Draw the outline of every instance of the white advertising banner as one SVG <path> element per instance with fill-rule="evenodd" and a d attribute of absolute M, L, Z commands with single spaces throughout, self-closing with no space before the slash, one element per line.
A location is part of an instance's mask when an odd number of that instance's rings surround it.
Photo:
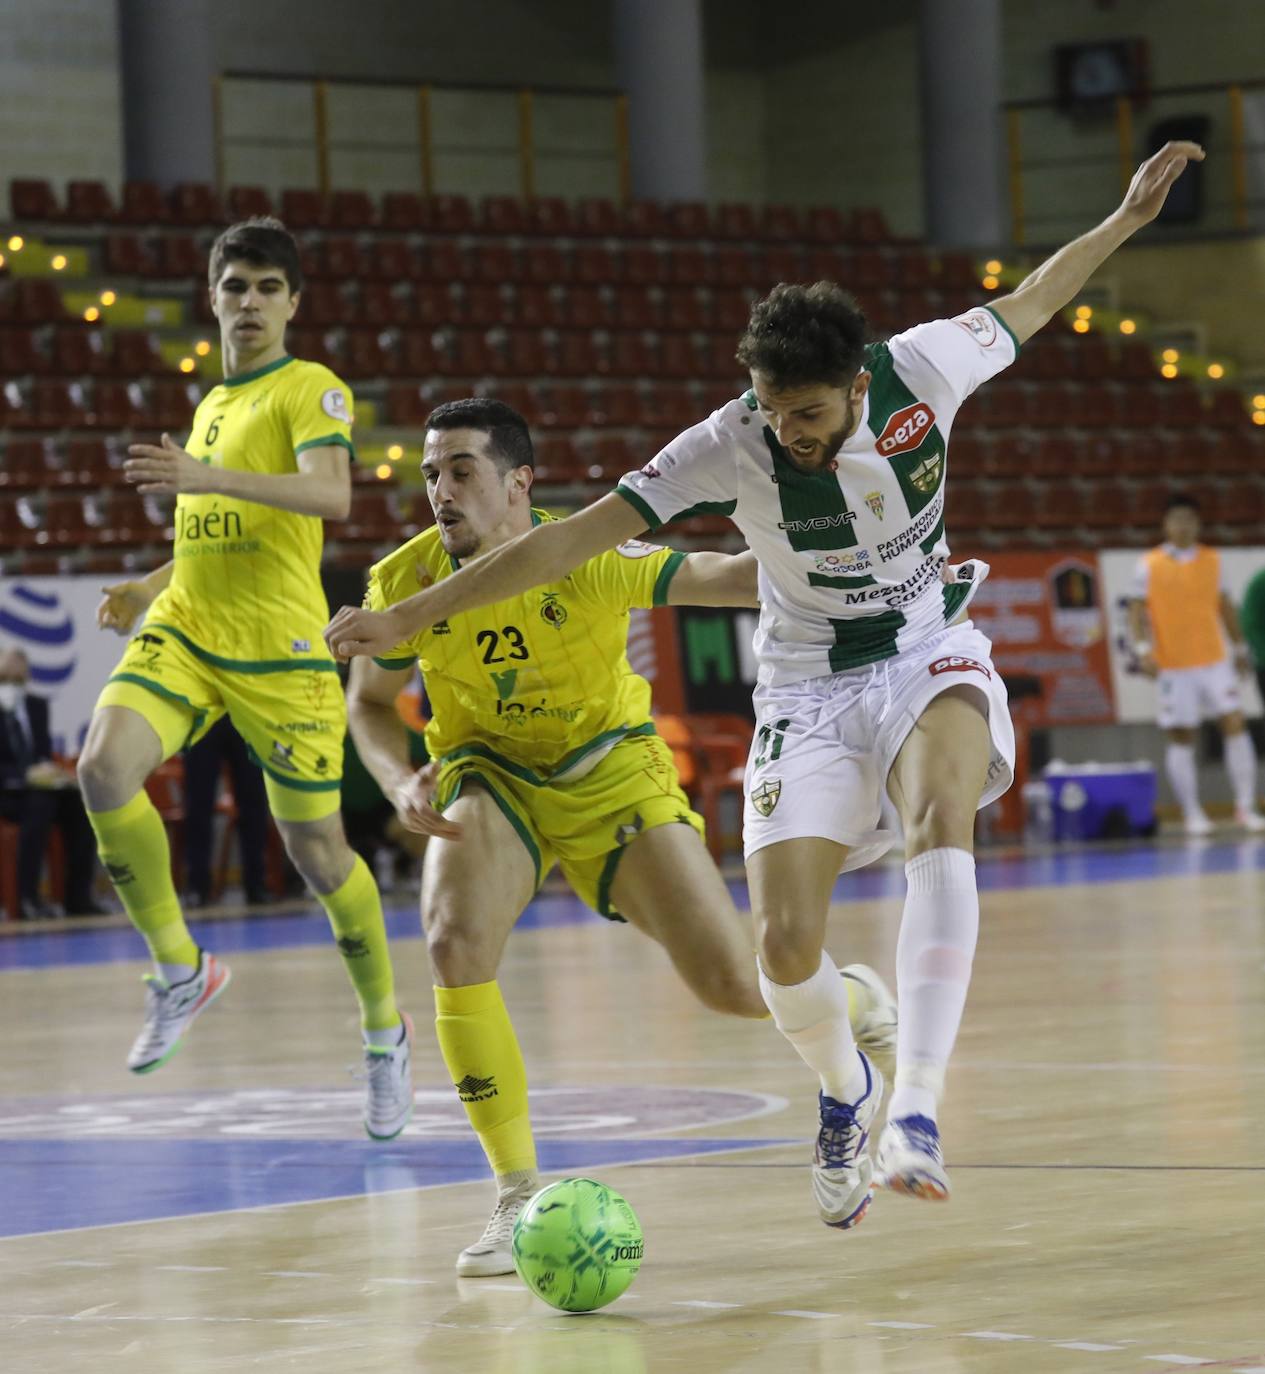
<path fill-rule="evenodd" d="M 117 635 L 97 628 L 96 617 L 103 581 L 119 579 L 117 574 L 107 578 L 101 576 L 31 577 L 0 577 L 0 646 L 21 648 L 30 660 L 32 672 L 28 690 L 50 700 L 50 727 L 56 752 L 72 755 L 78 754 L 98 693 L 118 661 L 126 641 Z"/>
<path fill-rule="evenodd" d="M 1099 555 L 1104 602 L 1109 618 L 1109 653 L 1117 716 L 1122 723 L 1153 723 L 1155 719 L 1155 683 L 1134 670 L 1127 624 L 1127 605 L 1132 593 L 1133 576 L 1142 550 L 1103 550 Z M 1221 549 L 1224 570 L 1231 595 L 1237 606 L 1249 579 L 1265 565 L 1265 547 Z M 1246 715 L 1254 717 L 1262 715 L 1262 705 L 1253 674 L 1242 679 Z"/>

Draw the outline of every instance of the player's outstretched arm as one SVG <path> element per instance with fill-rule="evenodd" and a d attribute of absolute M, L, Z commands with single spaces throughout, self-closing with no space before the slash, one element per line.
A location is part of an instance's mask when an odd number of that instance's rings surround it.
<path fill-rule="evenodd" d="M 174 561 L 169 561 L 143 578 L 102 586 L 103 598 L 97 609 L 98 628 L 112 630 L 120 634 L 129 634 L 152 602 L 169 583 L 174 569 Z"/>
<path fill-rule="evenodd" d="M 675 605 L 758 607 L 757 577 L 758 565 L 754 554 L 748 551 L 736 555 L 702 552 L 688 554 L 668 586 L 667 603 Z"/>
<path fill-rule="evenodd" d="M 126 478 L 143 494 L 215 494 L 254 502 L 290 512 L 334 520 L 346 518 L 351 508 L 351 483 L 348 453 L 339 445 L 324 445 L 304 450 L 296 459 L 300 472 L 284 474 L 263 473 L 224 468 L 203 463 L 175 443 L 168 434 L 163 434 L 160 445 L 130 444 L 124 467 Z"/>
<path fill-rule="evenodd" d="M 347 689 L 348 725 L 361 759 L 396 812 L 404 828 L 417 833 L 459 840 L 462 828 L 446 820 L 431 804 L 434 770 L 431 765 L 417 770 L 410 760 L 407 729 L 396 708 L 396 698 L 408 680 L 412 666 L 400 670 L 385 668 L 369 659 L 353 663 Z"/>
<path fill-rule="evenodd" d="M 332 653 L 339 658 L 381 655 L 439 621 L 520 594 L 536 586 L 558 581 L 580 564 L 644 532 L 646 519 L 614 492 L 565 520 L 545 522 L 468 564 L 454 574 L 379 613 L 344 606 L 325 628 L 324 637 Z"/>
<path fill-rule="evenodd" d="M 1030 274 L 1012 294 L 988 303 L 1022 344 L 1073 300 L 1095 270 L 1127 239 L 1157 216 L 1169 191 L 1190 161 L 1203 161 L 1204 149 L 1192 142 L 1169 142 L 1138 168 L 1120 206 L 1096 228 L 1065 246 Z"/>
<path fill-rule="evenodd" d="M 1244 635 L 1239 614 L 1232 599 L 1227 592 L 1222 591 L 1219 600 L 1219 613 L 1227 635 L 1230 641 L 1236 668 L 1239 672 L 1247 672 L 1251 666 L 1251 658 Z"/>

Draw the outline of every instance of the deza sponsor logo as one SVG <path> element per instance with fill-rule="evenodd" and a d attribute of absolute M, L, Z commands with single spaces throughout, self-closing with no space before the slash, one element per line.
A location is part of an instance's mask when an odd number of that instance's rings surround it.
<path fill-rule="evenodd" d="M 927 432 L 935 422 L 934 411 L 924 402 L 917 402 L 892 414 L 877 441 L 877 448 L 880 454 L 887 457 L 914 449 L 919 445 Z"/>
<path fill-rule="evenodd" d="M 987 667 L 978 661 L 968 657 L 954 655 L 941 658 L 932 663 L 929 668 L 930 674 L 934 676 L 949 672 L 978 672 L 991 680 L 991 672 Z"/>

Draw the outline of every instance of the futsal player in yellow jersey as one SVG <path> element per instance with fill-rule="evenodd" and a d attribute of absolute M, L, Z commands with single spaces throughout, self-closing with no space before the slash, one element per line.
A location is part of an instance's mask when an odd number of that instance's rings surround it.
<path fill-rule="evenodd" d="M 633 540 L 582 564 L 561 580 L 425 630 L 378 659 L 357 658 L 349 687 L 350 725 L 360 754 L 407 827 L 431 835 L 423 876 L 422 909 L 434 977 L 438 1040 L 447 1068 L 496 1176 L 499 1200 L 482 1237 L 458 1256 L 459 1274 L 488 1275 L 512 1272 L 510 1245 L 514 1220 L 538 1186 L 523 1059 L 495 977 L 509 931 L 555 861 L 583 901 L 615 921 L 626 920 L 661 943 L 691 990 L 709 1007 L 753 1018 L 766 1015 L 751 959 L 751 938 L 702 842 L 702 824 L 679 785 L 670 751 L 653 730 L 649 684 L 632 672 L 625 653 L 630 608 L 664 604 L 755 605 L 756 583 L 753 557 L 681 553 Z M 438 522 L 371 569 L 367 605 L 379 611 L 450 575 L 463 561 L 495 548 L 549 517 L 531 506 L 532 446 L 526 423 L 510 406 L 474 398 L 442 405 L 429 417 L 422 469 Z M 895 1006 L 876 974 L 860 965 L 845 969 L 856 1035 L 872 1050 L 891 1052 Z M 420 660 L 433 714 L 425 737 L 434 765 L 415 773 L 394 702 L 403 679 Z"/>
<path fill-rule="evenodd" d="M 1136 565 L 1129 620 L 1136 655 L 1143 672 L 1157 680 L 1157 720 L 1167 736 L 1166 770 L 1188 834 L 1199 836 L 1211 833 L 1214 825 L 1199 803 L 1195 749 L 1198 727 L 1204 718 L 1216 718 L 1224 739 L 1224 754 L 1235 797 L 1236 823 L 1253 833 L 1265 832 L 1265 819 L 1256 812 L 1256 755 L 1243 713 L 1239 676 L 1249 669 L 1247 648 L 1234 604 L 1229 596 L 1218 551 L 1198 542 L 1200 531 L 1198 505 L 1189 495 L 1171 497 L 1164 518 L 1165 542 L 1145 554 Z"/>
<path fill-rule="evenodd" d="M 321 636 L 328 612 L 320 581 L 323 518 L 343 518 L 350 507 L 351 392 L 328 368 L 287 356 L 284 330 L 298 307 L 301 278 L 296 244 L 278 220 L 256 219 L 228 228 L 211 249 L 210 298 L 221 329 L 225 379 L 199 404 L 185 450 L 164 434 L 161 445 L 133 444 L 125 475 L 143 493 L 176 494 L 174 558 L 148 577 L 107 587 L 98 615 L 102 626 L 126 633 L 145 617 L 97 701 L 78 772 L 101 855 L 127 913 L 148 943 L 156 968 L 150 976 L 145 1021 L 127 1062 L 134 1073 L 155 1070 L 174 1052 L 191 1020 L 228 984 L 228 969 L 192 940 L 177 900 L 164 825 L 143 786 L 160 762 L 195 740 L 227 712 L 263 768 L 270 807 L 291 858 L 326 911 L 360 1004 L 369 1076 L 365 1128 L 375 1138 L 391 1138 L 404 1128 L 412 1108 L 409 1023 L 396 1006 L 380 898 L 370 871 L 344 839 L 339 808 L 346 707 L 336 668 Z"/>

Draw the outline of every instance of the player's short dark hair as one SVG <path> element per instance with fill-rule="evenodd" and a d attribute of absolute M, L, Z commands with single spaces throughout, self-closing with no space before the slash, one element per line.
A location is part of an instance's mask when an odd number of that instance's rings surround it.
<path fill-rule="evenodd" d="M 303 283 L 298 247 L 294 239 L 281 221 L 272 216 L 256 216 L 230 226 L 219 235 L 212 246 L 208 267 L 208 280 L 214 290 L 228 262 L 243 261 L 257 267 L 275 267 L 281 269 L 286 278 L 291 295 L 301 290 Z"/>
<path fill-rule="evenodd" d="M 491 452 L 503 473 L 520 466 L 535 467 L 534 452 L 529 428 L 523 416 L 507 404 L 490 398 L 473 397 L 443 403 L 432 411 L 426 421 L 426 429 L 446 430 L 469 428 L 485 432 L 489 437 Z"/>
<path fill-rule="evenodd" d="M 811 285 L 780 284 L 752 306 L 748 325 L 739 342 L 736 358 L 742 367 L 763 374 L 776 391 L 814 385 L 849 386 L 863 365 L 868 326 L 863 312 L 852 295 L 833 282 L 819 281 Z"/>
<path fill-rule="evenodd" d="M 1200 507 L 1196 498 L 1187 493 L 1175 493 L 1168 498 L 1164 510 L 1165 514 L 1175 509 L 1186 508 L 1198 515 L 1200 511 Z"/>

